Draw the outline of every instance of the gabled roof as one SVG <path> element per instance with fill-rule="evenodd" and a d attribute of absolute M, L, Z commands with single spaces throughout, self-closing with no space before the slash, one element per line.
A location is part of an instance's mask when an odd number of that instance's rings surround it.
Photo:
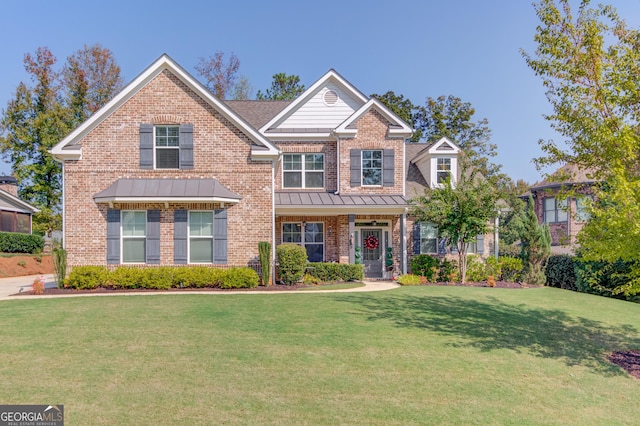
<path fill-rule="evenodd" d="M 456 155 L 460 154 L 461 150 L 456 144 L 446 137 L 442 137 L 442 138 L 435 142 L 427 145 L 427 146 L 412 158 L 408 159 L 413 163 L 417 163 L 425 157 L 435 155 Z"/>
<path fill-rule="evenodd" d="M 353 136 L 357 133 L 357 129 L 354 125 L 365 113 L 372 109 L 374 109 L 380 113 L 385 119 L 389 121 L 389 135 L 408 138 L 413 134 L 413 130 L 407 123 L 402 120 L 382 103 L 375 98 L 372 98 L 366 103 L 339 126 L 335 130 L 335 134 L 342 136 Z"/>
<path fill-rule="evenodd" d="M 8 192 L 4 190 L 0 189 L 0 204 L 2 204 L 2 210 L 11 211 L 16 211 L 30 213 L 38 213 L 39 209 L 24 201 Z"/>
<path fill-rule="evenodd" d="M 165 53 L 139 75 L 111 100 L 57 144 L 49 152 L 59 160 L 77 160 L 81 158 L 82 151 L 79 144 L 80 140 L 137 93 L 141 89 L 162 72 L 168 70 L 205 101 L 236 126 L 256 144 L 252 150 L 252 156 L 259 158 L 271 159 L 279 155 L 280 150 L 222 101 L 213 96 L 205 87 L 167 55 Z"/>
<path fill-rule="evenodd" d="M 293 102 L 292 100 L 280 101 L 256 100 L 225 100 L 224 102 L 235 112 L 256 129 L 260 128 L 279 113 L 287 106 Z"/>
<path fill-rule="evenodd" d="M 333 69 L 331 69 L 319 79 L 311 86 L 304 91 L 301 95 L 292 102 L 278 114 L 261 127 L 259 130 L 263 135 L 269 133 L 270 136 L 289 136 L 288 131 L 281 134 L 276 129 L 279 123 L 283 121 L 311 99 L 316 93 L 320 89 L 332 83 L 343 90 L 361 106 L 368 102 L 368 97 L 361 92 L 354 86 Z M 316 133 L 329 133 L 330 129 L 318 129 L 322 131 Z"/>
<path fill-rule="evenodd" d="M 566 164 L 541 181 L 536 183 L 529 189 L 532 191 L 565 186 L 586 185 L 591 185 L 598 181 L 593 178 L 593 170 L 581 168 L 574 164 Z"/>

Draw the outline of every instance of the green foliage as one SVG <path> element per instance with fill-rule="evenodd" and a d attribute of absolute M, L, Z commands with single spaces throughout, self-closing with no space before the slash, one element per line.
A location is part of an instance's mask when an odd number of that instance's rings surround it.
<path fill-rule="evenodd" d="M 224 275 L 224 269 L 208 267 L 206 266 L 191 266 L 187 267 L 178 267 L 173 270 L 173 287 L 184 288 L 196 288 L 219 287 Z"/>
<path fill-rule="evenodd" d="M 459 277 L 457 273 L 458 269 L 458 263 L 454 260 L 443 259 L 440 265 L 440 268 L 438 272 L 438 282 L 451 282 L 456 281 Z"/>
<path fill-rule="evenodd" d="M 541 225 L 538 221 L 534 208 L 534 202 L 532 197 L 530 197 L 526 211 L 520 238 L 521 242 L 521 256 L 524 266 L 524 272 L 527 282 L 533 284 L 544 284 L 544 265 L 550 255 L 551 249 L 551 238 L 549 228 L 547 224 Z"/>
<path fill-rule="evenodd" d="M 435 282 L 437 279 L 438 273 L 440 266 L 440 260 L 436 257 L 424 254 L 420 254 L 413 257 L 410 261 L 410 267 L 412 274 L 426 277 L 428 282 Z"/>
<path fill-rule="evenodd" d="M 109 278 L 109 272 L 104 266 L 75 266 L 71 271 L 68 278 L 65 283 L 67 288 L 78 289 L 94 289 L 100 287 L 105 287 Z"/>
<path fill-rule="evenodd" d="M 589 261 L 582 259 L 578 259 L 575 264 L 576 282 L 577 291 L 604 296 L 623 299 L 632 297 L 637 293 L 625 292 L 624 289 L 629 285 L 634 269 L 638 267 L 637 263 L 626 261 L 620 259 L 614 262 L 603 262 Z"/>
<path fill-rule="evenodd" d="M 260 263 L 262 275 L 262 285 L 266 286 L 270 285 L 271 281 L 271 243 L 266 241 L 262 241 L 258 245 Z"/>
<path fill-rule="evenodd" d="M 497 280 L 501 278 L 502 274 L 502 270 L 501 263 L 500 259 L 496 259 L 496 258 L 492 256 L 485 259 L 485 273 L 487 277 L 491 276 Z"/>
<path fill-rule="evenodd" d="M 142 268 L 122 266 L 110 271 L 108 280 L 107 287 L 118 289 L 134 289 L 142 287 L 142 283 L 146 274 L 146 268 Z"/>
<path fill-rule="evenodd" d="M 5 232 L 0 232 L 0 252 L 7 253 L 28 253 L 30 254 L 42 252 L 44 245 L 44 239 L 42 236 L 30 234 Z"/>
<path fill-rule="evenodd" d="M 64 248 L 60 247 L 55 247 L 52 251 L 56 279 L 56 283 L 58 288 L 62 288 L 66 277 L 67 265 L 67 252 Z"/>
<path fill-rule="evenodd" d="M 164 266 L 163 267 L 147 268 L 143 268 L 139 269 L 140 273 L 139 283 L 139 287 L 145 289 L 150 289 L 167 290 L 173 287 L 173 275 L 175 268 Z"/>
<path fill-rule="evenodd" d="M 478 282 L 486 280 L 487 276 L 485 269 L 485 264 L 483 260 L 480 256 L 476 255 L 467 255 L 467 280 L 474 282 Z"/>
<path fill-rule="evenodd" d="M 462 282 L 466 282 L 466 257 L 467 243 L 474 241 L 478 235 L 487 233 L 490 229 L 488 223 L 496 215 L 496 202 L 499 194 L 490 183 L 477 175 L 477 171 L 469 170 L 469 164 L 462 163 L 460 176 L 456 183 L 450 180 L 440 188 L 426 188 L 423 195 L 411 199 L 412 213 L 419 221 L 427 221 L 436 225 L 441 235 L 457 245 L 459 273 Z"/>
<path fill-rule="evenodd" d="M 286 285 L 292 285 L 300 281 L 304 274 L 307 263 L 307 254 L 305 248 L 296 244 L 282 244 L 277 247 L 276 252 L 277 260 L 279 267 L 279 279 Z"/>
<path fill-rule="evenodd" d="M 314 262 L 308 264 L 308 274 L 316 278 L 322 282 L 351 281 L 361 281 L 364 277 L 364 266 L 362 265 L 335 263 L 328 263 Z"/>
<path fill-rule="evenodd" d="M 238 268 L 237 266 L 226 270 L 220 283 L 220 288 L 226 289 L 241 288 L 253 288 L 259 285 L 260 277 L 256 271 L 247 267 Z"/>
<path fill-rule="evenodd" d="M 500 256 L 499 260 L 501 275 L 502 280 L 512 282 L 519 282 L 521 278 L 522 268 L 523 270 L 523 264 L 522 259 L 514 257 L 504 256 Z"/>
<path fill-rule="evenodd" d="M 397 280 L 398 284 L 405 286 L 414 286 L 421 285 L 421 276 L 412 274 L 407 274 L 399 276 Z"/>
<path fill-rule="evenodd" d="M 256 96 L 257 100 L 294 100 L 306 90 L 304 85 L 300 83 L 300 77 L 296 75 L 288 75 L 284 73 L 278 73 L 273 76 L 273 80 L 270 88 L 264 94 L 259 90 Z"/>
<path fill-rule="evenodd" d="M 377 99 L 404 121 L 410 125 L 415 129 L 411 139 L 412 142 L 419 142 L 422 137 L 422 130 L 416 127 L 417 113 L 419 108 L 412 103 L 410 99 L 405 99 L 403 95 L 397 95 L 392 91 L 388 91 L 382 95 L 376 94 L 372 94 L 371 97 Z"/>
<path fill-rule="evenodd" d="M 549 257 L 545 268 L 546 282 L 547 286 L 571 290 L 576 291 L 576 277 L 574 257 L 567 255 L 555 255 Z"/>

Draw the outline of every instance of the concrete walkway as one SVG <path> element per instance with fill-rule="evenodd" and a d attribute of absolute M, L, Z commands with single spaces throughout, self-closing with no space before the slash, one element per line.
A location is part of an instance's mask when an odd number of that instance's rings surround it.
<path fill-rule="evenodd" d="M 238 294 L 291 294 L 328 293 L 367 292 L 388 290 L 400 287 L 397 283 L 389 281 L 364 281 L 365 286 L 348 289 L 322 290 L 306 290 L 302 291 L 298 290 L 286 291 L 235 291 L 231 290 L 227 291 L 169 291 L 147 292 L 105 293 L 92 293 L 37 296 L 11 296 L 22 291 L 29 291 L 35 279 L 40 277 L 40 275 L 27 276 L 6 278 L 0 278 L 0 300 L 21 300 L 43 298 L 79 297 L 98 296 L 147 295 L 188 294 L 200 294 L 215 295 Z M 55 288 L 56 286 L 54 275 L 50 274 L 45 276 L 45 288 Z"/>

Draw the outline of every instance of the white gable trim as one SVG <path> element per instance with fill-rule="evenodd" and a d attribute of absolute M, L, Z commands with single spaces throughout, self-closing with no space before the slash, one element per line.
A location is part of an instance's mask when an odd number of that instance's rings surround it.
<path fill-rule="evenodd" d="M 165 53 L 137 77 L 109 102 L 52 148 L 49 152 L 56 158 L 60 160 L 76 160 L 81 158 L 81 147 L 70 149 L 66 147 L 77 145 L 79 141 L 157 76 L 165 70 L 169 70 L 186 85 L 236 126 L 262 149 L 252 150 L 251 157 L 266 159 L 273 159 L 279 156 L 280 150 L 261 134 L 255 130 L 223 103 L 215 97 L 200 83 L 167 55 Z"/>
<path fill-rule="evenodd" d="M 8 192 L 1 189 L 0 190 L 0 197 L 10 201 L 24 208 L 24 210 L 29 211 L 33 213 L 38 213 L 39 211 L 40 210 L 19 198 L 14 196 Z"/>
<path fill-rule="evenodd" d="M 399 127 L 389 127 L 388 133 L 391 136 L 403 137 L 408 138 L 413 134 L 413 129 L 390 110 L 386 106 L 376 99 L 372 98 L 351 116 L 335 129 L 335 133 L 339 136 L 344 137 L 354 137 L 357 133 L 357 129 L 347 127 L 354 123 L 373 107 L 386 119 L 392 124 L 394 124 Z"/>
<path fill-rule="evenodd" d="M 460 147 L 454 143 L 447 137 L 443 137 L 435 143 L 426 150 L 412 160 L 410 161 L 415 164 L 419 162 L 423 159 L 427 157 L 431 157 L 435 155 L 444 156 L 458 156 L 461 151 Z M 454 149 L 442 149 L 445 145 L 446 144 Z"/>
<path fill-rule="evenodd" d="M 342 87 L 350 96 L 364 104 L 367 102 L 368 98 L 334 70 L 332 68 L 290 104 L 282 111 L 259 129 L 260 133 L 271 138 L 290 138 L 292 134 L 274 132 L 266 134 L 267 130 L 275 127 L 285 119 L 290 116 L 313 96 L 317 90 L 331 81 Z M 306 139 L 305 134 L 299 134 L 298 137 L 302 136 Z"/>

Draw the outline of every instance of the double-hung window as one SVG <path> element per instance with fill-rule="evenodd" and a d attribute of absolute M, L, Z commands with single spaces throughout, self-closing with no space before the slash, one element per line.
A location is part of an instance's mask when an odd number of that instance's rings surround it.
<path fill-rule="evenodd" d="M 438 254 L 438 230 L 436 226 L 430 223 L 426 222 L 420 222 L 420 254 Z"/>
<path fill-rule="evenodd" d="M 568 218 L 567 205 L 567 199 L 559 200 L 553 197 L 548 198 L 544 198 L 543 202 L 544 210 L 544 223 L 551 223 L 566 222 Z"/>
<path fill-rule="evenodd" d="M 213 226 L 214 220 L 212 211 L 189 211 L 189 263 L 212 263 L 213 259 Z"/>
<path fill-rule="evenodd" d="M 324 224 L 321 222 L 311 222 L 307 223 L 284 223 L 282 230 L 282 243 L 292 243 L 302 245 L 306 250 L 309 262 L 322 262 L 324 258 Z"/>
<path fill-rule="evenodd" d="M 124 211 L 123 209 L 121 218 L 122 228 L 122 263 L 146 263 L 146 235 L 147 231 L 146 227 L 147 223 L 147 211 Z"/>
<path fill-rule="evenodd" d="M 382 186 L 383 182 L 383 150 L 362 150 L 362 186 Z"/>
<path fill-rule="evenodd" d="M 154 147 L 155 169 L 176 169 L 180 168 L 180 157 L 179 134 L 179 126 L 159 125 L 161 126 L 155 126 L 155 140 Z"/>
<path fill-rule="evenodd" d="M 445 184 L 447 180 L 451 178 L 451 173 L 452 169 L 451 158 L 437 158 L 437 169 L 436 173 L 437 183 L 440 185 Z"/>
<path fill-rule="evenodd" d="M 593 197 L 588 195 L 582 195 L 577 197 L 576 198 L 576 221 L 581 222 L 587 222 L 590 218 L 590 214 L 589 207 L 593 201 Z"/>
<path fill-rule="evenodd" d="M 324 185 L 324 154 L 283 154 L 283 188 L 322 188 Z"/>

